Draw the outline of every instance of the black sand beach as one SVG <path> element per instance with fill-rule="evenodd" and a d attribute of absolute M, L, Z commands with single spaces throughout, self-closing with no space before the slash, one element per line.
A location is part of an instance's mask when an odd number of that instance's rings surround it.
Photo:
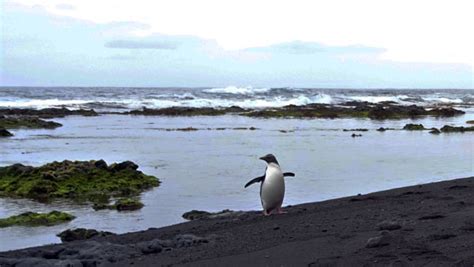
<path fill-rule="evenodd" d="M 370 266 L 473 266 L 474 260 L 474 177 L 414 186 L 314 203 L 286 207 L 287 214 L 265 217 L 258 211 L 240 212 L 219 218 L 198 220 L 162 228 L 118 235 L 0 253 L 0 266 L 25 266 L 29 265 L 46 266 L 103 266 L 149 266 L 172 265 L 207 266 Z"/>

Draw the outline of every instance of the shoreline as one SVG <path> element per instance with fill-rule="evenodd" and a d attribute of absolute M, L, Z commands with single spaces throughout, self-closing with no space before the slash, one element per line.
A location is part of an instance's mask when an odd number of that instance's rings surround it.
<path fill-rule="evenodd" d="M 398 264 L 407 265 L 434 264 L 470 266 L 474 263 L 474 208 L 474 177 L 470 177 L 387 190 L 372 193 L 286 207 L 287 214 L 265 217 L 258 211 L 248 211 L 218 218 L 197 220 L 159 228 L 81 241 L 0 252 L 0 263 L 2 267 L 20 261 L 37 264 L 63 264 L 74 262 L 83 264 L 126 265 L 142 266 L 155 265 L 227 265 L 309 265 L 314 266 L 343 264 L 366 264 L 379 265 Z M 86 248 L 94 247 L 94 253 Z"/>

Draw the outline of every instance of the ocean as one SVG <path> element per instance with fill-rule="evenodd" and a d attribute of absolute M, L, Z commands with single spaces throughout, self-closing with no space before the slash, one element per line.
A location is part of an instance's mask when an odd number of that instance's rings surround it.
<path fill-rule="evenodd" d="M 257 158 L 268 153 L 274 153 L 284 171 L 296 172 L 296 177 L 286 177 L 286 193 L 284 205 L 292 205 L 417 184 L 474 175 L 474 133 L 458 133 L 433 135 L 425 131 L 408 131 L 398 130 L 382 132 L 375 131 L 379 126 L 400 129 L 407 123 L 422 123 L 426 128 L 447 125 L 466 125 L 466 121 L 474 119 L 474 90 L 409 90 L 387 89 L 379 90 L 229 87 L 219 88 L 15 88 L 2 87 L 0 91 L 0 108 L 45 108 L 49 107 L 92 108 L 104 114 L 94 117 L 71 116 L 51 119 L 64 125 L 54 130 L 40 129 L 27 129 L 11 130 L 16 136 L 0 139 L 0 167 L 16 163 L 37 166 L 53 161 L 103 159 L 108 163 L 130 160 L 138 164 L 143 172 L 157 177 L 163 182 L 160 186 L 142 194 L 144 208 L 139 211 L 121 213 L 109 210 L 95 211 L 89 206 L 65 201 L 43 204 L 28 200 L 0 198 L 0 218 L 26 211 L 49 211 L 55 209 L 70 212 L 78 218 L 69 223 L 48 227 L 14 227 L 0 229 L 0 251 L 59 242 L 55 235 L 65 229 L 80 227 L 122 233 L 164 226 L 185 221 L 180 216 L 185 212 L 193 209 L 216 211 L 224 209 L 241 210 L 261 210 L 258 184 L 244 189 L 245 182 L 264 173 L 265 163 Z M 273 119 L 251 118 L 237 115 L 181 117 L 140 116 L 108 114 L 108 112 L 124 111 L 143 108 L 160 108 L 173 106 L 216 107 L 239 106 L 249 108 L 259 108 L 316 103 L 336 104 L 352 100 L 373 102 L 392 101 L 397 103 L 430 106 L 449 105 L 465 111 L 464 115 L 446 118 L 425 117 L 414 119 L 390 120 L 377 120 L 349 118 L 339 119 Z M 361 132 L 362 137 L 352 138 L 351 133 L 342 129 L 367 128 L 368 132 Z M 167 131 L 163 129 L 193 127 L 200 130 L 191 132 Z M 215 128 L 230 128 L 255 126 L 256 130 L 215 130 Z"/>

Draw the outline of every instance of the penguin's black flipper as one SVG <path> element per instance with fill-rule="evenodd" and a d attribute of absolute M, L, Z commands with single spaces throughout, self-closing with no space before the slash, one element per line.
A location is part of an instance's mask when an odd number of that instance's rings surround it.
<path fill-rule="evenodd" d="M 284 177 L 289 176 L 293 177 L 296 175 L 294 173 L 290 172 L 287 172 L 283 173 L 283 175 Z"/>
<path fill-rule="evenodd" d="M 264 180 L 265 176 L 265 175 L 258 177 L 253 179 L 247 183 L 244 187 L 245 188 L 249 186 L 254 183 L 261 182 Z"/>

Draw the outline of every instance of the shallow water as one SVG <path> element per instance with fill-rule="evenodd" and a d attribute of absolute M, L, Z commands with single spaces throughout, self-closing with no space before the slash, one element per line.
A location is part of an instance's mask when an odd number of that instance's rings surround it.
<path fill-rule="evenodd" d="M 474 113 L 471 109 L 466 115 L 453 118 L 408 120 L 330 119 L 301 120 L 297 119 L 259 119 L 236 116 L 202 117 L 155 117 L 112 115 L 105 115 L 97 117 L 79 117 L 73 116 L 55 120 L 65 125 L 54 130 L 16 130 L 14 138 L 0 139 L 0 166 L 20 163 L 37 166 L 51 161 L 103 159 L 110 163 L 127 160 L 135 161 L 142 171 L 160 178 L 162 185 L 141 195 L 144 209 L 135 212 L 95 211 L 91 208 L 64 201 L 46 205 L 27 200 L 9 199 L 0 199 L 0 218 L 26 211 L 48 211 L 55 209 L 71 212 L 78 218 L 69 223 L 51 227 L 15 227 L 0 229 L 0 251 L 57 242 L 61 241 L 54 235 L 65 229 L 75 227 L 91 228 L 121 233 L 168 225 L 184 221 L 181 217 L 182 213 L 194 209 L 213 211 L 225 209 L 242 210 L 260 209 L 258 184 L 244 190 L 243 185 L 249 180 L 264 173 L 265 164 L 257 158 L 268 153 L 275 153 L 284 171 L 294 171 L 297 177 L 286 178 L 287 191 L 283 205 L 291 205 L 416 184 L 474 175 L 474 133 L 460 133 L 433 135 L 425 131 L 374 131 L 380 127 L 402 128 L 405 123 L 422 123 L 427 127 L 440 127 L 446 124 L 465 125 L 465 121 L 474 119 Z M 361 132 L 362 137 L 351 138 L 352 132 L 342 132 L 343 128 L 368 128 L 369 132 Z M 209 128 L 226 127 L 251 127 L 258 127 L 256 131 L 244 130 L 204 130 Z M 182 128 L 190 126 L 203 130 L 188 132 L 164 131 L 163 128 Z M 278 130 L 295 130 L 284 134 Z"/>

